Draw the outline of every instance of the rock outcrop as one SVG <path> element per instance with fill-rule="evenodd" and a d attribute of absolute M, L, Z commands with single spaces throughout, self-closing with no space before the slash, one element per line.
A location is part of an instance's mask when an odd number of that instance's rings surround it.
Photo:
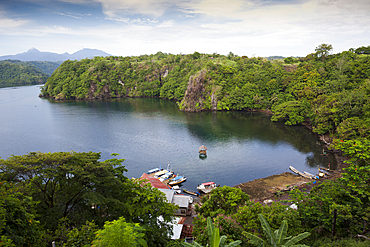
<path fill-rule="evenodd" d="M 203 108 L 203 103 L 205 95 L 205 86 L 204 84 L 206 76 L 207 70 L 205 69 L 200 70 L 202 71 L 197 72 L 197 74 L 189 78 L 188 86 L 183 99 L 180 104 L 180 108 L 182 111 L 193 112 L 197 112 L 201 111 L 204 107 Z"/>

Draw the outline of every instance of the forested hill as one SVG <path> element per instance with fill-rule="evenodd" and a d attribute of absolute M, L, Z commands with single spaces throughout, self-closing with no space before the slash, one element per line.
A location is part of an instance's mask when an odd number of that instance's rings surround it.
<path fill-rule="evenodd" d="M 159 52 L 153 55 L 144 55 L 136 57 L 99 57 L 77 61 L 65 61 L 50 77 L 42 90 L 42 95 L 49 98 L 59 99 L 92 99 L 122 97 L 157 97 L 176 100 L 181 110 L 190 111 L 215 110 L 271 110 L 274 114 L 272 121 L 284 119 L 288 125 L 299 124 L 310 118 L 314 131 L 321 134 L 338 132 L 343 137 L 367 136 L 369 132 L 370 97 L 370 64 L 369 47 L 362 47 L 330 56 L 331 45 L 322 44 L 316 48 L 314 52 L 302 58 L 288 58 L 270 61 L 257 57 L 236 56 L 230 52 L 228 56 L 216 54 L 202 54 L 198 53 L 183 55 L 166 54 Z"/>
<path fill-rule="evenodd" d="M 23 62 L 16 60 L 6 60 L 4 61 L 0 61 L 0 86 L 7 86 L 26 85 L 43 84 L 47 81 L 48 75 L 40 70 L 37 66 L 29 62 Z"/>

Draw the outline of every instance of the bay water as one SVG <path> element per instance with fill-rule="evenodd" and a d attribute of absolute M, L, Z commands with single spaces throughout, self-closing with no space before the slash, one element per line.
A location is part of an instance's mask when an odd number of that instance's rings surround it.
<path fill-rule="evenodd" d="M 0 158 L 5 159 L 13 155 L 23 155 L 33 151 L 48 152 L 68 151 L 85 152 L 100 152 L 103 160 L 111 158 L 111 153 L 118 153 L 117 158 L 126 159 L 123 163 L 128 170 L 126 177 L 140 177 L 144 172 L 157 167 L 167 168 L 169 163 L 175 173 L 186 176 L 187 180 L 182 187 L 194 191 L 199 183 L 213 181 L 218 184 L 232 186 L 255 179 L 289 171 L 289 166 L 293 166 L 303 172 L 317 173 L 317 166 L 327 167 L 330 162 L 332 168 L 336 163 L 331 155 L 325 156 L 321 155 L 323 150 L 321 144 L 315 135 L 302 126 L 287 127 L 282 123 L 271 122 L 269 114 L 250 112 L 207 112 L 195 113 L 181 112 L 175 102 L 161 99 L 141 98 L 128 98 L 88 101 L 55 101 L 39 98 L 40 86 L 31 86 L 0 88 Z M 206 159 L 199 158 L 198 147 L 204 144 L 208 149 Z"/>

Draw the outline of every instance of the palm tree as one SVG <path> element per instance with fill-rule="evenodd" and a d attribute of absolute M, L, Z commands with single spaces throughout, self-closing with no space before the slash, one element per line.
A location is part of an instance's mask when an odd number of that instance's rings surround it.
<path fill-rule="evenodd" d="M 289 237 L 286 236 L 288 227 L 287 221 L 285 219 L 282 223 L 279 229 L 273 232 L 268 223 L 261 213 L 258 215 L 261 225 L 266 236 L 267 240 L 262 239 L 252 234 L 247 232 L 242 232 L 246 237 L 250 239 L 249 242 L 259 247 L 264 247 L 268 246 L 279 247 L 277 246 L 286 247 L 309 247 L 306 245 L 301 244 L 295 245 L 295 244 L 308 236 L 312 233 L 306 232 L 302 233 L 294 237 L 291 236 Z"/>

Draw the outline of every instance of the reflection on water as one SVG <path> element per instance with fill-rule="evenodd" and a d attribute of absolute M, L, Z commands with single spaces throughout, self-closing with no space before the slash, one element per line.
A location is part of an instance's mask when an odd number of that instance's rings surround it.
<path fill-rule="evenodd" d="M 175 172 L 189 178 L 183 187 L 194 190 L 200 182 L 212 181 L 222 185 L 235 185 L 239 183 L 287 171 L 290 164 L 303 172 L 317 173 L 317 165 L 326 167 L 330 164 L 335 165 L 333 157 L 320 155 L 323 151 L 316 137 L 302 126 L 289 127 L 279 123 L 272 123 L 268 114 L 247 112 L 212 112 L 188 113 L 179 111 L 175 102 L 157 99 L 119 99 L 95 101 L 51 101 L 38 98 L 39 86 L 0 89 L 0 113 L 2 117 L 2 123 L 0 127 L 1 143 L 0 157 L 6 158 L 13 154 L 18 155 L 33 151 L 49 152 L 66 151 L 89 152 L 87 151 L 101 152 L 103 159 L 109 159 L 111 153 L 120 153 L 119 158 L 124 158 L 128 177 L 138 177 L 148 170 L 160 166 L 165 167 L 170 164 Z M 208 149 L 206 158 L 199 158 L 198 147 L 204 144 Z"/>

